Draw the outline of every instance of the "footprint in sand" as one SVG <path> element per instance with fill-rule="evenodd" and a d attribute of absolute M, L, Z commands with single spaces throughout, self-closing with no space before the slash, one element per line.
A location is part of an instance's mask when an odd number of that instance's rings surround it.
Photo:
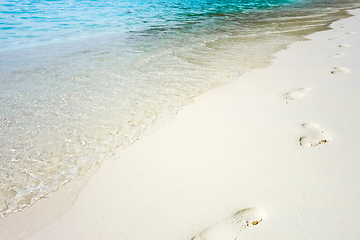
<path fill-rule="evenodd" d="M 344 47 L 350 47 L 352 45 L 346 44 L 342 44 L 340 45 L 338 46 L 343 48 Z"/>
<path fill-rule="evenodd" d="M 311 123 L 305 123 L 301 126 L 306 130 L 306 134 L 299 139 L 300 141 L 300 145 L 304 147 L 320 147 L 318 146 L 329 142 L 329 139 L 328 135 L 315 124 Z"/>
<path fill-rule="evenodd" d="M 240 211 L 228 218 L 205 230 L 196 236 L 191 239 L 194 240 L 236 240 L 242 232 L 249 228 L 257 225 L 263 220 L 265 216 L 265 212 L 261 209 L 257 208 L 247 208 Z"/>
<path fill-rule="evenodd" d="M 305 88 L 300 88 L 298 89 L 284 94 L 284 95 L 286 99 L 286 103 L 287 105 L 289 101 L 294 100 L 296 99 L 304 96 L 305 91 L 309 90 Z"/>
<path fill-rule="evenodd" d="M 340 40 L 345 38 L 343 37 L 339 37 L 335 38 L 330 38 L 329 40 L 333 41 L 334 40 Z"/>
<path fill-rule="evenodd" d="M 332 71 L 330 72 L 333 74 L 344 74 L 349 72 L 349 70 L 345 68 L 341 67 L 334 67 Z"/>
<path fill-rule="evenodd" d="M 329 58 L 338 58 L 343 56 L 345 54 L 343 53 L 336 53 L 338 54 L 330 55 Z"/>

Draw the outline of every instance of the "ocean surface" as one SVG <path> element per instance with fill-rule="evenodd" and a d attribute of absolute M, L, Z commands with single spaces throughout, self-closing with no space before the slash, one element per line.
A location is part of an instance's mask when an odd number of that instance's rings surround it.
<path fill-rule="evenodd" d="M 302 40 L 305 35 L 327 29 L 332 21 L 348 16 L 344 10 L 359 7 L 360 0 L 130 0 L 0 0 L 0 216 L 24 209 L 64 184 L 85 174 L 106 160 L 112 158 L 115 152 L 133 143 L 151 126 L 158 120 L 173 115 L 199 95 L 212 88 L 236 79 L 252 69 L 269 66 L 275 53 L 293 42 Z"/>

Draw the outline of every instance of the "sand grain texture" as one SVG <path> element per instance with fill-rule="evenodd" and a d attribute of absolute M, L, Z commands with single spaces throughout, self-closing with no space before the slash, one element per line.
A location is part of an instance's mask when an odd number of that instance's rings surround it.
<path fill-rule="evenodd" d="M 278 53 L 274 63 L 268 68 L 253 71 L 224 86 L 214 89 L 195 99 L 194 103 L 184 109 L 172 120 L 117 154 L 117 160 L 105 163 L 81 191 L 70 209 L 57 219 L 25 238 L 29 240 L 50 239 L 66 239 L 179 240 L 190 239 L 241 209 L 252 207 L 264 209 L 267 219 L 243 232 L 236 239 L 269 240 L 290 239 L 294 240 L 313 239 L 356 239 L 360 234 L 360 207 L 358 203 L 360 195 L 358 184 L 360 180 L 360 114 L 358 110 L 360 105 L 360 34 L 346 34 L 360 32 L 359 10 L 354 10 L 356 16 L 333 23 L 333 30 L 315 33 L 309 36 L 310 41 L 294 43 L 287 49 Z M 315 147 L 302 147 L 298 140 L 305 136 L 316 138 L 323 130 L 332 137 L 330 141 Z M 335 65 L 352 70 L 344 74 L 330 74 Z M 200 235 L 200 239 L 217 239 L 211 233 L 204 238 Z M 315 124 L 305 129 L 303 123 Z M 341 49 L 341 57 L 328 57 L 338 54 Z M 284 95 L 286 99 L 290 104 L 284 104 Z"/>

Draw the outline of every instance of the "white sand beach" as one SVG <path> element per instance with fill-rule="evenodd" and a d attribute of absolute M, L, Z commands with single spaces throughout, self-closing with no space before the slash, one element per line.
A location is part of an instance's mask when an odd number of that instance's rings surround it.
<path fill-rule="evenodd" d="M 114 161 L 106 162 L 87 182 L 85 178 L 65 186 L 45 199 L 39 201 L 26 211 L 14 214 L 1 220 L 1 239 L 69 239 L 174 240 L 199 239 L 203 240 L 290 239 L 294 240 L 313 239 L 357 239 L 360 235 L 360 110 L 360 10 L 352 10 L 355 16 L 332 23 L 332 30 L 318 32 L 307 37 L 309 41 L 296 42 L 287 49 L 277 53 L 276 58 L 270 67 L 253 71 L 224 86 L 218 87 L 196 98 L 194 102 L 179 112 L 177 116 L 148 133 L 132 145 L 118 153 Z M 73 188 L 85 185 L 78 194 Z M 236 212 L 250 208 L 232 217 Z"/>

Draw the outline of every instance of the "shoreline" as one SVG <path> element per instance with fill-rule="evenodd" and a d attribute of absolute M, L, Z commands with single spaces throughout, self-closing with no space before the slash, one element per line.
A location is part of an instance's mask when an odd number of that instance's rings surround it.
<path fill-rule="evenodd" d="M 24 59 L 16 54 L 3 57 L 9 67 L 0 81 L 4 87 L 0 91 L 4 95 L 1 134 L 5 141 L 2 146 L 4 158 L 1 164 L 6 174 L 1 175 L 3 190 L 1 213 L 2 217 L 14 212 L 23 210 L 59 187 L 85 174 L 93 167 L 100 166 L 103 161 L 110 160 L 119 148 L 125 148 L 136 140 L 159 119 L 173 115 L 194 98 L 215 87 L 232 81 L 252 69 L 264 68 L 270 65 L 275 53 L 294 42 L 303 40 L 304 36 L 317 31 L 326 30 L 331 22 L 350 16 L 344 9 L 352 8 L 349 4 L 330 3 L 334 8 L 323 8 L 321 4 L 308 2 L 303 5 L 295 0 L 294 4 L 277 8 L 271 5 L 265 12 L 254 10 L 250 15 L 234 14 L 224 15 L 219 18 L 206 17 L 202 22 L 187 27 L 187 23 L 182 27 L 168 31 L 163 29 L 135 32 L 130 32 L 120 40 L 104 34 L 103 38 L 70 44 L 65 52 L 53 46 L 40 50 L 33 48 L 31 53 L 22 52 Z M 205 13 L 214 10 L 204 8 Z M 224 2 L 223 7 L 232 5 Z"/>
<path fill-rule="evenodd" d="M 176 117 L 156 130 L 152 131 L 124 150 L 117 153 L 118 160 L 104 163 L 88 182 L 83 179 L 75 186 L 84 186 L 65 211 L 25 239 L 190 239 L 207 228 L 242 209 L 256 207 L 264 209 L 266 216 L 261 224 L 241 234 L 241 239 L 286 238 L 290 239 L 319 238 L 339 239 L 356 237 L 360 233 L 356 226 L 360 221 L 360 209 L 356 203 L 360 194 L 355 185 L 359 181 L 360 165 L 356 160 L 360 153 L 357 149 L 360 115 L 356 110 L 360 102 L 357 78 L 360 52 L 359 39 L 360 27 L 356 26 L 360 20 L 360 9 L 350 11 L 355 16 L 332 23 L 332 30 L 314 33 L 306 37 L 311 40 L 292 43 L 289 48 L 276 53 L 271 66 L 246 73 L 237 80 L 212 90 L 196 98 L 194 102 L 179 112 Z M 22 213 L 21 221 L 29 222 L 43 210 L 42 204 L 60 193 L 54 193 Z M 12 240 L 17 238 L 9 231 Z M 62 191 L 68 191 L 69 186 L 65 186 Z M 19 224 L 16 219 L 11 224 Z"/>

